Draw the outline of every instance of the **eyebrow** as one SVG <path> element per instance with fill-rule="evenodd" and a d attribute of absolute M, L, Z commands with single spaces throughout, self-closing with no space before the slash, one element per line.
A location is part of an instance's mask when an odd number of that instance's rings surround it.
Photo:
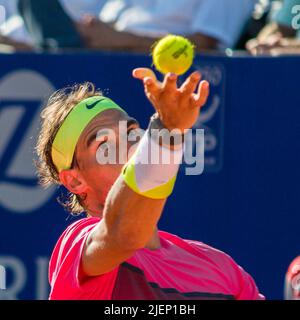
<path fill-rule="evenodd" d="M 139 127 L 139 122 L 135 119 L 134 118 L 130 118 L 127 122 L 127 129 L 133 125 L 138 125 Z"/>
<path fill-rule="evenodd" d="M 86 145 L 88 147 L 90 146 L 93 141 L 102 136 L 108 135 L 109 131 L 105 131 L 105 129 L 101 129 L 102 133 L 98 135 L 99 130 L 90 135 L 87 140 Z M 129 118 L 131 119 L 127 120 L 127 129 L 133 125 L 139 125 L 139 122 L 135 119 L 133 118 Z"/>

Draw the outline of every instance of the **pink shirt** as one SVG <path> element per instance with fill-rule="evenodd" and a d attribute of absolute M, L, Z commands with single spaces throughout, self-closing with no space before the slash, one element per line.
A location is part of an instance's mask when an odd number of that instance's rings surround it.
<path fill-rule="evenodd" d="M 84 218 L 70 225 L 60 237 L 53 251 L 49 268 L 49 279 L 51 287 L 50 299 L 136 300 L 150 300 L 211 299 L 263 299 L 250 275 L 239 266 L 226 254 L 209 246 L 197 241 L 185 240 L 166 232 L 158 231 L 161 243 L 161 249 L 151 250 L 144 248 L 139 250 L 130 258 L 108 273 L 94 277 L 82 277 L 80 273 L 80 260 L 85 241 L 89 233 L 101 219 L 97 218 Z"/>

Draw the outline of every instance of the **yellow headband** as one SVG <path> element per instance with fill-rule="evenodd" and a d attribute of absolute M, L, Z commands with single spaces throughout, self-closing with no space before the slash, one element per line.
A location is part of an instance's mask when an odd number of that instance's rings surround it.
<path fill-rule="evenodd" d="M 74 152 L 78 141 L 81 134 L 90 121 L 97 115 L 102 112 L 109 109 L 117 109 L 126 113 L 124 110 L 111 100 L 102 96 L 94 96 L 83 100 L 74 107 L 63 122 L 56 135 L 52 145 L 52 160 L 59 173 L 63 170 L 70 169 L 72 164 Z"/>

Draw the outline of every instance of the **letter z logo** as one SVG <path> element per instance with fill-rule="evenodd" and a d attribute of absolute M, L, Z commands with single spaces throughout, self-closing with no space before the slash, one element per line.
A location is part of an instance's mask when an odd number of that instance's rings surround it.
<path fill-rule="evenodd" d="M 29 214 L 41 207 L 54 195 L 55 191 L 54 187 L 44 190 L 39 186 L 37 178 L 36 169 L 33 164 L 34 152 L 40 121 L 41 106 L 44 98 L 49 96 L 55 89 L 49 81 L 42 75 L 32 70 L 17 70 L 9 73 L 0 79 L 0 126 L 1 130 L 0 141 L 0 206 L 1 214 L 7 210 L 16 213 L 24 213 Z M 31 83 L 30 89 L 24 83 Z"/>

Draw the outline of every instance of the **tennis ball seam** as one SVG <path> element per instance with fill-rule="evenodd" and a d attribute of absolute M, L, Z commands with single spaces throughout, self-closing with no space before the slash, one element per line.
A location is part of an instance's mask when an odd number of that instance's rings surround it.
<path fill-rule="evenodd" d="M 156 52 L 156 54 L 161 54 L 163 53 L 172 47 L 177 41 L 177 39 L 174 39 L 167 47 L 160 50 L 161 51 Z M 154 47 L 154 49 L 153 52 L 155 49 Z"/>

